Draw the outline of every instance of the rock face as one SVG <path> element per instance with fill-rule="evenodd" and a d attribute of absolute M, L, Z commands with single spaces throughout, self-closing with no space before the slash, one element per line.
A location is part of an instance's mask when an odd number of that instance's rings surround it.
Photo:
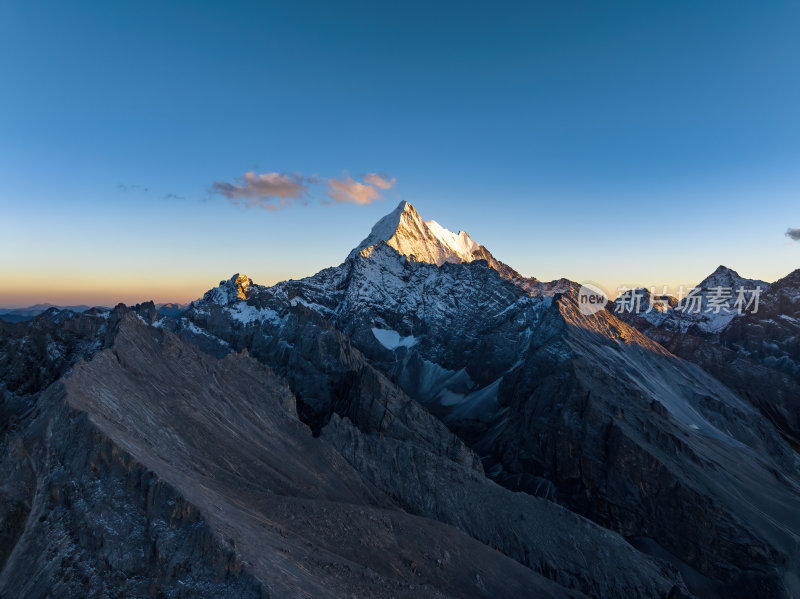
<path fill-rule="evenodd" d="M 629 319 L 638 315 L 649 322 L 666 330 L 705 336 L 717 335 L 734 321 L 752 311 L 751 301 L 754 292 L 758 295 L 768 292 L 770 285 L 763 281 L 741 277 L 737 272 L 722 265 L 679 300 L 668 296 L 658 296 L 651 298 L 650 291 L 644 289 L 628 291 L 615 300 L 615 313 L 624 319 Z"/>
<path fill-rule="evenodd" d="M 266 596 L 259 581 L 245 571 L 232 549 L 217 539 L 198 510 L 172 487 L 127 454 L 94 426 L 86 415 L 72 411 L 64 401 L 64 386 L 59 382 L 37 401 L 37 415 L 20 435 L 4 435 L 3 457 L 0 461 L 3 483 L 0 505 L 3 533 L 0 539 L 0 595 L 8 597 L 51 597 L 172 596 L 258 598 Z"/>
<path fill-rule="evenodd" d="M 111 316 L 108 346 L 74 367 L 72 373 L 37 398 L 37 414 L 4 437 L 3 471 L 9 474 L 3 490 L 3 566 L 0 589 L 5 595 L 105 596 L 109 595 L 242 597 L 279 596 L 462 597 L 579 596 L 435 516 L 411 515 L 390 495 L 342 456 L 358 431 L 341 419 L 336 443 L 314 436 L 296 417 L 295 398 L 285 383 L 253 359 L 233 353 L 221 360 L 208 355 L 169 332 L 146 324 L 134 312 L 118 307 Z M 604 539 L 597 572 L 582 573 L 578 563 L 562 576 L 572 586 L 603 590 L 611 559 L 640 566 L 624 579 L 634 596 L 665 596 L 681 583 L 675 574 L 640 555 L 620 539 L 562 510 L 553 514 L 583 533 L 566 547 L 555 541 L 544 551 L 523 536 L 518 549 L 538 561 L 574 562 L 575 543 L 589 554 Z M 457 497 L 466 481 L 486 486 L 499 504 L 508 492 L 485 480 L 476 469 L 452 460 L 427 444 L 393 439 L 394 447 L 449 466 L 452 480 L 442 480 L 437 487 L 440 497 Z M 376 456 L 358 452 L 366 464 L 386 455 L 376 431 Z"/>
<path fill-rule="evenodd" d="M 410 443 L 362 433 L 335 414 L 323 431 L 323 438 L 330 441 L 365 478 L 387 493 L 409 512 L 451 524 L 478 540 L 568 588 L 574 588 L 595 597 L 633 597 L 682 596 L 686 591 L 677 572 L 666 564 L 648 559 L 619 537 L 549 501 L 526 494 L 508 491 L 475 472 Z"/>
<path fill-rule="evenodd" d="M 0 595 L 11 597 L 195 596 L 200 597 L 265 597 L 261 583 L 244 571 L 233 551 L 218 539 L 196 508 L 150 470 L 140 464 L 92 424 L 86 414 L 73 411 L 65 400 L 65 385 L 58 380 L 81 359 L 88 359 L 112 341 L 122 313 L 94 310 L 81 314 L 52 310 L 24 324 L 6 326 L 2 332 L 2 375 L 3 389 L 0 469 L 3 482 L 0 492 Z"/>
<path fill-rule="evenodd" d="M 759 310 L 736 319 L 720 333 L 719 341 L 722 345 L 735 348 L 742 354 L 772 369 L 788 374 L 800 383 L 800 268 L 769 286 L 762 296 Z"/>
<path fill-rule="evenodd" d="M 184 309 L 158 311 L 152 303 L 83 313 L 52 310 L 25 324 L 0 324 L 0 374 L 2 398 L 0 517 L 0 596 L 428 597 L 753 597 L 800 596 L 800 473 L 797 456 L 798 424 L 795 332 L 798 291 L 796 272 L 765 290 L 762 313 L 685 324 L 670 301 L 650 320 L 607 311 L 583 316 L 575 300 L 579 285 L 565 279 L 547 283 L 519 275 L 462 232 L 452 233 L 401 202 L 341 264 L 305 279 L 265 287 L 238 273 Z M 700 286 L 705 291 L 742 278 L 722 268 Z"/>
<path fill-rule="evenodd" d="M 615 314 L 677 355 L 698 364 L 751 403 L 774 424 L 784 437 L 796 447 L 800 446 L 800 329 L 800 269 L 772 284 L 740 277 L 733 271 L 722 266 L 697 287 L 709 289 L 708 281 L 730 288 L 762 288 L 757 306 L 753 305 L 741 315 L 734 308 L 715 317 L 719 326 L 708 327 L 703 313 L 684 316 L 673 309 L 658 315 L 632 313 L 615 309 Z"/>
<path fill-rule="evenodd" d="M 353 402 L 372 395 L 358 391 L 342 399 L 342 389 L 361 389 L 364 372 L 377 371 L 405 397 L 424 406 L 478 454 L 489 477 L 511 489 L 551 500 L 624 536 L 643 551 L 666 560 L 679 570 L 692 592 L 704 596 L 749 596 L 757 589 L 768 597 L 798 594 L 796 539 L 800 531 L 797 457 L 775 426 L 754 408 L 754 397 L 734 391 L 695 365 L 681 359 L 610 312 L 584 316 L 574 300 L 578 285 L 565 280 L 547 283 L 511 275 L 483 260 L 437 260 L 440 239 L 431 241 L 420 224 L 426 224 L 409 205 L 402 204 L 340 265 L 299 281 L 289 281 L 270 287 L 250 286 L 246 301 L 197 302 L 186 312 L 177 332 L 185 336 L 191 326 L 237 350 L 249 349 L 255 357 L 284 374 L 303 404 L 314 408 L 300 414 L 326 438 L 352 410 Z M 341 445 L 349 460 L 379 482 L 380 469 Z M 724 268 L 705 281 L 706 288 L 735 277 Z M 382 428 L 362 422 L 356 427 L 361 435 L 379 434 Z M 586 586 L 584 590 L 601 596 L 609 592 Z M 424 509 L 409 499 L 407 509 Z M 486 530 L 469 530 L 482 540 Z M 667 300 L 665 314 L 676 306 Z"/>

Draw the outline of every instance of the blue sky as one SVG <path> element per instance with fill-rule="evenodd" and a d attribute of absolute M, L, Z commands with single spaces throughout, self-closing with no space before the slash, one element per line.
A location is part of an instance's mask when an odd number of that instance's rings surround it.
<path fill-rule="evenodd" d="M 239 270 L 264 283 L 307 275 L 340 261 L 401 198 L 450 229 L 462 229 L 525 275 L 597 282 L 611 291 L 620 285 L 692 285 L 722 263 L 746 275 L 773 280 L 800 266 L 800 245 L 783 234 L 800 222 L 800 3 L 699 2 L 403 3 L 391 8 L 372 3 L 30 2 L 5 1 L 0 10 L 0 305 L 23 305 L 39 301 L 100 303 L 189 300 Z M 307 184 L 304 197 L 274 211 L 229 201 L 218 184 L 238 186 L 246 172 L 294 174 Z M 367 173 L 380 173 L 396 182 L 368 204 L 332 201 L 326 193 L 328 179 L 362 181 Z"/>

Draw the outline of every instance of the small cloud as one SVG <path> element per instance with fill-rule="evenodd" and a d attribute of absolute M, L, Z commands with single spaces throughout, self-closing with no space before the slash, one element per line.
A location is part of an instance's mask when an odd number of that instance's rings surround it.
<path fill-rule="evenodd" d="M 172 193 L 168 193 L 163 196 L 165 200 L 181 200 L 185 199 L 185 197 Z"/>
<path fill-rule="evenodd" d="M 214 181 L 209 191 L 213 194 L 224 195 L 232 204 L 258 207 L 270 211 L 294 204 L 309 205 L 309 192 L 312 187 L 327 182 L 326 194 L 330 199 L 320 199 L 320 204 L 327 205 L 333 203 L 353 203 L 361 205 L 368 205 L 374 201 L 383 199 L 381 192 L 392 188 L 397 180 L 382 173 L 366 173 L 362 182 L 355 180 L 345 173 L 345 179 L 320 179 L 317 175 L 307 176 L 297 173 L 281 173 L 273 172 L 259 174 L 253 171 L 248 171 L 236 182 Z M 166 194 L 165 199 L 184 199 L 174 194 Z"/>
<path fill-rule="evenodd" d="M 785 235 L 794 241 L 800 241 L 800 228 L 790 228 L 786 231 Z"/>
<path fill-rule="evenodd" d="M 378 189 L 384 190 L 392 187 L 396 180 L 394 179 L 389 179 L 387 175 L 373 173 L 369 173 L 364 178 L 364 183 L 356 181 L 348 175 L 345 180 L 331 179 L 328 180 L 329 187 L 327 191 L 328 196 L 338 203 L 350 202 L 361 205 L 368 205 L 374 201 L 383 199 Z"/>
<path fill-rule="evenodd" d="M 211 188 L 214 192 L 225 196 L 233 203 L 238 205 L 242 203 L 248 206 L 253 206 L 268 210 L 275 210 L 279 207 L 291 204 L 293 200 L 303 197 L 307 191 L 309 184 L 317 182 L 315 177 L 308 178 L 298 174 L 289 174 L 276 172 L 259 174 L 251 171 L 247 173 L 236 183 L 214 181 Z"/>
<path fill-rule="evenodd" d="M 350 202 L 362 205 L 366 205 L 382 197 L 375 187 L 357 182 L 349 176 L 345 180 L 329 179 L 329 188 L 326 193 L 336 202 L 339 203 Z"/>
<path fill-rule="evenodd" d="M 389 178 L 388 175 L 381 173 L 367 173 L 364 177 L 364 182 L 368 184 L 383 190 L 386 190 L 394 186 L 396 182 L 396 178 Z"/>
<path fill-rule="evenodd" d="M 139 191 L 144 193 L 148 193 L 150 191 L 149 188 L 136 184 L 129 184 L 119 183 L 117 186 L 118 189 L 123 192 L 134 191 Z"/>

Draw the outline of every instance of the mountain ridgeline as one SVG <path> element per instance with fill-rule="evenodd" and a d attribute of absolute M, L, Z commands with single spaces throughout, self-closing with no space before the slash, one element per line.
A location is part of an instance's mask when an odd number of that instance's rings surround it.
<path fill-rule="evenodd" d="M 0 596 L 399 597 L 796 597 L 800 595 L 800 280 L 800 270 L 773 284 L 745 279 L 723 266 L 699 286 L 702 306 L 715 286 L 763 286 L 762 307 L 757 313 L 689 317 L 675 300 L 665 299 L 656 312 L 640 315 L 616 309 L 620 303 L 587 315 L 578 306 L 578 283 L 525 278 L 463 232 L 452 233 L 402 201 L 340 264 L 303 279 L 263 286 L 238 273 L 186 307 L 143 305 L 77 312 L 49 310 L 26 322 L 0 323 L 1 465 L 7 482 L 0 490 Z"/>

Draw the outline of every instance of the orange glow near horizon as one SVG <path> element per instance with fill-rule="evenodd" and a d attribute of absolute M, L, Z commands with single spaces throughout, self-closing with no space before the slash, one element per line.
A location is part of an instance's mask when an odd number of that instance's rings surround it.
<path fill-rule="evenodd" d="M 233 273 L 220 278 L 212 275 L 171 276 L 163 273 L 156 275 L 140 275 L 107 274 L 14 272 L 10 273 L 0 273 L 0 307 L 5 308 L 25 307 L 42 303 L 65 305 L 113 306 L 121 302 L 130 305 L 152 300 L 156 303 L 176 302 L 186 303 L 199 298 L 208 290 L 218 285 L 220 280 L 229 278 Z M 273 284 L 281 279 L 272 277 L 258 278 L 253 279 L 262 284 Z"/>
<path fill-rule="evenodd" d="M 218 285 L 220 280 L 228 279 L 233 273 L 222 276 L 198 273 L 174 275 L 169 273 L 145 274 L 95 273 L 14 271 L 0 274 L 0 308 L 19 308 L 44 303 L 59 305 L 95 305 L 112 307 L 120 302 L 131 305 L 152 300 L 157 304 L 170 302 L 187 303 L 199 298 L 208 290 Z M 306 274 L 247 273 L 257 284 L 268 285 L 291 278 L 300 278 Z M 619 295 L 617 291 L 623 284 L 607 284 L 597 283 L 612 300 Z M 692 286 L 685 283 L 667 283 L 670 294 L 676 294 L 681 285 L 688 290 Z M 664 284 L 643 282 L 636 287 L 655 287 L 659 294 Z M 629 288 L 634 286 L 627 282 Z M 576 278 L 576 282 L 583 282 Z"/>

